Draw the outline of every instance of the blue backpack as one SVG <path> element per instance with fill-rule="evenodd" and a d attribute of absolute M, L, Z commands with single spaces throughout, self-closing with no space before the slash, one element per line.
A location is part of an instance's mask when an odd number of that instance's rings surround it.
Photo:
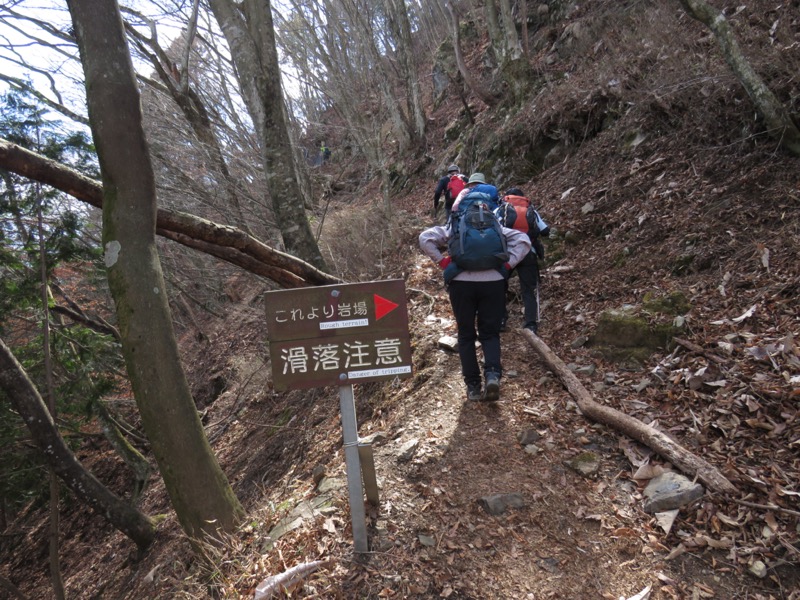
<path fill-rule="evenodd" d="M 448 242 L 448 252 L 453 261 L 445 272 L 445 279 L 447 283 L 460 272 L 466 270 L 483 270 L 496 269 L 505 276 L 504 265 L 509 259 L 505 237 L 502 232 L 502 226 L 490 208 L 493 203 L 489 195 L 481 192 L 470 192 L 460 202 L 451 222 L 452 234 Z"/>
<path fill-rule="evenodd" d="M 488 205 L 490 209 L 494 211 L 499 205 L 500 201 L 498 189 L 493 185 L 483 183 L 485 184 L 477 184 L 471 188 L 471 193 L 480 192 L 489 196 Z"/>

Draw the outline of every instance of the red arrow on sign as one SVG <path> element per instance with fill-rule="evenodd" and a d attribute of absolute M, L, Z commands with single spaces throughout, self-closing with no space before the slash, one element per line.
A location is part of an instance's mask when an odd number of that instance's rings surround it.
<path fill-rule="evenodd" d="M 375 304 L 376 320 L 379 320 L 387 314 L 392 311 L 400 305 L 397 304 L 376 294 L 373 294 Z"/>

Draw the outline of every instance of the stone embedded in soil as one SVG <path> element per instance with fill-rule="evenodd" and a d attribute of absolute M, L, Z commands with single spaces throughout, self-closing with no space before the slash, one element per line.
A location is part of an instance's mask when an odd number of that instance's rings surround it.
<path fill-rule="evenodd" d="M 333 491 L 344 488 L 345 484 L 344 480 L 340 478 L 326 477 L 322 477 L 317 485 L 317 489 L 320 493 L 324 493 L 329 491 Z"/>
<path fill-rule="evenodd" d="M 693 482 L 678 473 L 668 471 L 652 479 L 643 491 L 646 498 L 643 509 L 648 513 L 662 512 L 679 508 L 696 500 L 703 496 L 704 492 L 702 485 Z"/>
<path fill-rule="evenodd" d="M 507 493 L 505 494 L 494 494 L 482 497 L 477 501 L 485 511 L 491 515 L 497 516 L 502 514 L 509 508 L 521 508 L 525 506 L 525 502 L 521 493 Z"/>
<path fill-rule="evenodd" d="M 438 341 L 438 345 L 442 348 L 451 351 L 456 352 L 458 347 L 457 345 L 458 343 L 457 338 L 450 336 L 442 336 Z"/>
<path fill-rule="evenodd" d="M 406 442 L 399 448 L 398 452 L 397 461 L 400 462 L 408 462 L 413 458 L 417 451 L 420 443 L 418 439 L 414 438 Z"/>
<path fill-rule="evenodd" d="M 549 558 L 539 559 L 537 562 L 538 566 L 550 573 L 556 574 L 559 573 L 559 560 L 551 557 Z"/>
<path fill-rule="evenodd" d="M 573 349 L 577 349 L 585 345 L 588 341 L 588 337 L 584 335 L 581 335 L 575 339 L 569 346 Z"/>
<path fill-rule="evenodd" d="M 570 460 L 565 462 L 565 465 L 579 474 L 586 477 L 599 472 L 600 462 L 599 456 L 593 452 L 583 452 Z"/>
<path fill-rule="evenodd" d="M 387 440 L 389 436 L 387 432 L 381 431 L 376 431 L 364 437 L 359 438 L 359 443 L 363 444 L 367 444 L 376 445 L 381 443 Z"/>
<path fill-rule="evenodd" d="M 767 568 L 764 562 L 756 560 L 748 569 L 751 574 L 757 577 L 762 579 L 767 576 Z"/>
<path fill-rule="evenodd" d="M 537 431 L 533 429 L 527 429 L 518 433 L 518 440 L 521 445 L 524 446 L 538 442 L 541 437 Z"/>
<path fill-rule="evenodd" d="M 318 485 L 323 478 L 324 478 L 326 474 L 326 470 L 324 465 L 316 465 L 312 471 L 312 479 L 315 485 Z"/>

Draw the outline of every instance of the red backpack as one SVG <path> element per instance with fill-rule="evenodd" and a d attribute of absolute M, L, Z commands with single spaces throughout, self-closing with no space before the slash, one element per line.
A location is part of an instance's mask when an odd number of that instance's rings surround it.
<path fill-rule="evenodd" d="M 451 176 L 446 188 L 448 193 L 451 200 L 455 200 L 460 192 L 467 186 L 462 175 L 458 174 L 455 174 Z"/>
<path fill-rule="evenodd" d="M 500 221 L 506 227 L 516 229 L 528 234 L 529 228 L 527 214 L 531 204 L 528 198 L 522 196 L 512 195 L 506 195 L 503 199 L 504 203 L 500 209 Z"/>

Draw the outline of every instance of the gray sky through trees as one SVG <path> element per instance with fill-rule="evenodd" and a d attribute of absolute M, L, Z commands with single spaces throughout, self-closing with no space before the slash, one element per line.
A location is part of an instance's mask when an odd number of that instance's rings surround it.
<path fill-rule="evenodd" d="M 0 3 L 0 93 L 6 93 L 11 87 L 29 86 L 39 98 L 55 110 L 55 105 L 63 107 L 65 116 L 75 115 L 86 119 L 85 94 L 77 47 L 71 33 L 72 24 L 65 3 L 60 0 L 22 0 L 17 2 Z M 146 35 L 151 35 L 151 30 L 133 15 L 137 12 L 157 23 L 157 34 L 161 45 L 166 48 L 181 35 L 184 26 L 188 20 L 191 3 L 167 1 L 134 1 L 121 3 L 123 17 Z M 210 35 L 218 49 L 224 49 L 224 38 L 213 21 L 207 19 L 200 24 L 201 29 L 211 27 Z M 296 77 L 290 72 L 283 75 L 284 91 L 295 98 L 299 88 Z M 152 77 L 152 66 L 133 53 L 134 66 L 140 75 Z M 282 2 L 274 2 L 277 13 L 284 10 Z M 283 60 L 283 71 L 288 68 Z"/>

